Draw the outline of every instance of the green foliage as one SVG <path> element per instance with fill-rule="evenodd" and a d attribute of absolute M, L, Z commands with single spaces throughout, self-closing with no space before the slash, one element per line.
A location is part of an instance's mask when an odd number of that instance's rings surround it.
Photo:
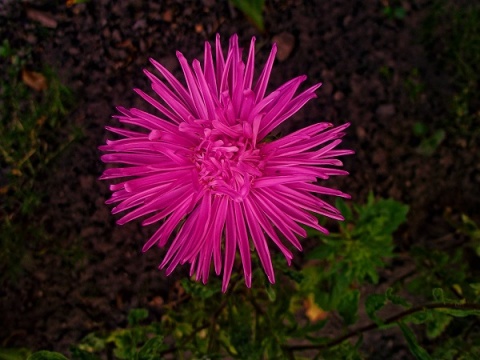
<path fill-rule="evenodd" d="M 355 205 L 351 207 L 339 199 L 336 204 L 346 220 L 340 226 L 340 233 L 326 237 L 318 235 L 323 243 L 308 254 L 309 259 L 322 262 L 318 265 L 305 268 L 303 273 L 307 278 L 301 286 L 305 292 L 314 292 L 317 305 L 326 310 L 337 309 L 348 325 L 356 320 L 356 313 L 352 310 L 358 307 L 359 294 L 357 288 L 366 281 L 373 283 L 378 283 L 378 269 L 386 266 L 386 260 L 393 256 L 393 233 L 406 219 L 408 207 L 390 199 L 375 200 L 371 193 L 366 204 L 362 206 Z"/>
<path fill-rule="evenodd" d="M 23 348 L 0 348 L 0 360 L 24 360 L 30 356 L 31 352 L 29 349 Z"/>
<path fill-rule="evenodd" d="M 431 156 L 446 138 L 446 133 L 444 129 L 430 130 L 429 128 L 425 123 L 421 122 L 414 122 L 412 129 L 413 133 L 416 137 L 420 139 L 420 143 L 415 151 L 420 154 L 426 156 Z"/>
<path fill-rule="evenodd" d="M 44 174 L 53 159 L 69 145 L 75 138 L 72 127 L 65 127 L 65 118 L 73 103 L 73 98 L 69 89 L 61 84 L 57 74 L 49 66 L 44 66 L 40 72 L 28 70 L 28 66 L 32 61 L 32 55 L 29 49 L 12 49 L 8 40 L 4 40 L 0 47 L 1 68 L 2 72 L 0 88 L 0 265 L 0 281 L 17 276 L 21 271 L 21 262 L 25 249 L 24 239 L 38 240 L 41 236 L 43 229 L 30 218 L 41 201 L 42 196 L 34 186 L 35 182 Z M 72 132 L 62 131 L 62 126 Z"/>
<path fill-rule="evenodd" d="M 434 3 L 427 19 L 424 24 L 423 37 L 423 43 L 428 51 L 432 60 L 431 66 L 436 66 L 438 71 L 447 75 L 450 82 L 446 86 L 452 86 L 454 95 L 447 99 L 443 99 L 444 103 L 448 105 L 445 110 L 446 115 L 442 122 L 442 126 L 449 135 L 467 139 L 467 142 L 476 142 L 480 134 L 477 124 L 480 119 L 478 111 L 478 101 L 477 90 L 480 78 L 480 4 L 476 2 L 468 2 L 468 4 L 461 4 L 454 1 L 439 0 Z"/>
<path fill-rule="evenodd" d="M 405 16 L 406 16 L 406 12 L 404 8 L 400 6 L 390 7 L 392 6 L 385 6 L 383 10 L 383 14 L 390 19 L 404 20 Z"/>
<path fill-rule="evenodd" d="M 346 341 L 323 352 L 322 353 L 320 359 L 333 359 L 354 360 L 361 360 L 365 359 L 359 352 L 359 348 L 361 344 L 361 338 L 353 346 L 350 342 Z"/>
<path fill-rule="evenodd" d="M 444 360 L 456 359 L 461 360 L 477 360 L 480 353 L 480 338 L 477 334 L 472 337 L 466 341 L 463 337 L 447 338 L 438 348 L 437 347 L 432 355 L 433 359 Z"/>
<path fill-rule="evenodd" d="M 414 247 L 411 251 L 412 256 L 417 265 L 416 275 L 406 284 L 408 291 L 425 296 L 429 296 L 435 288 L 447 289 L 445 297 L 452 299 L 461 297 L 462 287 L 467 291 L 466 281 L 467 269 L 468 264 L 463 261 L 463 249 L 454 249 L 450 252 L 446 252 L 437 250 L 426 249 L 422 247 Z"/>
<path fill-rule="evenodd" d="M 383 7 L 382 11 L 383 15 L 389 19 L 390 20 L 402 20 L 406 17 L 407 13 L 405 8 L 402 5 L 400 1 L 394 0 L 387 1 L 389 0 L 382 2 L 383 3 Z"/>
<path fill-rule="evenodd" d="M 102 353 L 109 347 L 113 346 L 113 353 L 117 359 L 124 360 L 153 360 L 161 358 L 161 354 L 167 347 L 164 342 L 164 338 L 160 324 L 153 322 L 147 325 L 141 325 L 148 317 L 148 311 L 145 309 L 132 309 L 128 315 L 128 320 L 129 326 L 124 329 L 118 329 L 109 333 L 92 333 L 88 335 L 77 345 L 72 348 L 73 360 L 94 360 L 98 359 L 97 355 Z"/>
<path fill-rule="evenodd" d="M 32 179 L 54 156 L 60 144 L 67 143 L 72 140 L 60 141 L 54 137 L 55 131 L 61 124 L 73 99 L 70 90 L 61 84 L 57 75 L 51 68 L 45 66 L 40 73 L 26 70 L 27 60 L 18 56 L 9 47 L 6 51 L 4 41 L 4 50 L 0 52 L 4 54 L 8 64 L 6 70 L 6 78 L 3 78 L 0 95 L 0 107 L 2 111 L 0 121 L 0 159 L 2 166 L 9 168 L 10 187 L 15 191 L 15 184 L 23 185 Z"/>
<path fill-rule="evenodd" d="M 210 298 L 215 295 L 221 294 L 221 285 L 219 281 L 215 281 L 213 286 L 206 287 L 201 284 L 197 282 L 193 282 L 187 279 L 183 279 L 181 282 L 182 286 L 187 293 L 195 297 L 206 300 Z"/>
<path fill-rule="evenodd" d="M 390 288 L 383 294 L 372 294 L 367 297 L 365 303 L 365 309 L 367 314 L 374 322 L 380 326 L 384 325 L 383 320 L 377 316 L 377 312 L 381 309 L 386 305 L 390 303 L 396 305 L 402 306 L 404 308 L 410 308 L 411 304 L 403 298 L 394 294 L 392 289 Z"/>
<path fill-rule="evenodd" d="M 344 296 L 341 297 L 337 306 L 337 310 L 344 320 L 345 324 L 350 325 L 355 323 L 358 319 L 358 307 L 360 296 L 360 291 L 356 289 L 351 291 L 347 291 Z"/>
<path fill-rule="evenodd" d="M 450 107 L 450 111 L 454 121 L 453 123 L 456 127 L 457 132 L 462 136 L 478 138 L 479 132 L 476 125 L 480 119 L 480 114 L 477 110 L 478 100 L 476 88 L 476 84 L 469 84 L 463 86 L 452 99 Z"/>
<path fill-rule="evenodd" d="M 420 144 L 417 148 L 417 152 L 422 155 L 429 156 L 433 155 L 433 154 L 439 146 L 444 140 L 446 136 L 446 132 L 442 129 L 438 129 L 428 136 L 422 136 Z"/>
<path fill-rule="evenodd" d="M 415 335 L 411 329 L 402 322 L 400 321 L 398 324 L 406 340 L 408 346 L 410 350 L 417 360 L 431 360 L 430 356 L 426 350 L 421 347 L 418 343 Z"/>
<path fill-rule="evenodd" d="M 426 32 L 425 41 L 428 46 L 440 45 L 436 48 L 441 51 L 440 57 L 444 61 L 444 65 L 451 74 L 455 76 L 458 81 L 465 84 L 478 82 L 480 71 L 480 5 L 476 2 L 471 2 L 467 5 L 463 5 L 450 1 L 437 1 L 436 6 L 432 12 L 426 26 Z"/>
<path fill-rule="evenodd" d="M 162 336 L 155 336 L 155 337 L 148 339 L 139 351 L 136 358 L 139 360 L 153 360 L 158 359 L 159 354 L 166 348 L 166 344 L 165 346 Z"/>
<path fill-rule="evenodd" d="M 366 300 L 366 312 L 378 325 L 398 323 L 413 354 L 420 359 L 429 358 L 428 354 L 417 342 L 412 331 L 407 328 L 408 324 L 424 325 L 425 334 L 430 340 L 446 338 L 455 338 L 463 346 L 441 345 L 442 351 L 435 349 L 432 358 L 439 359 L 460 358 L 469 359 L 478 358 L 478 338 L 480 334 L 472 329 L 480 313 L 480 288 L 476 282 L 475 269 L 470 267 L 468 261 L 464 261 L 469 248 L 476 249 L 478 242 L 478 227 L 468 216 L 462 215 L 462 223 L 458 225 L 459 231 L 469 237 L 465 247 L 447 251 L 427 249 L 422 247 L 414 247 L 411 252 L 416 262 L 415 276 L 406 282 L 406 288 L 412 294 L 419 295 L 435 301 L 421 306 L 413 307 L 406 302 L 402 304 L 398 302 L 401 298 L 397 298 L 397 302 L 406 309 L 403 313 L 388 319 L 379 319 L 376 314 L 386 304 L 391 295 L 370 295 Z"/>
<path fill-rule="evenodd" d="M 65 356 L 61 354 L 56 352 L 46 351 L 38 351 L 28 357 L 27 360 L 68 360 Z"/>
<path fill-rule="evenodd" d="M 476 223 L 470 218 L 466 215 L 462 213 L 461 219 L 462 223 L 459 227 L 460 232 L 461 232 L 469 237 L 471 241 L 468 244 L 470 248 L 475 251 L 476 255 L 480 257 L 480 229 Z"/>
<path fill-rule="evenodd" d="M 244 14 L 255 26 L 259 30 L 262 32 L 266 29 L 264 29 L 263 12 L 264 8 L 265 0 L 230 0 L 231 3 L 237 8 L 244 13 Z"/>
<path fill-rule="evenodd" d="M 429 339 L 433 339 L 437 338 L 442 334 L 443 334 L 453 319 L 453 317 L 442 313 L 437 311 L 431 312 L 431 316 L 430 320 L 426 325 L 426 334 Z"/>
<path fill-rule="evenodd" d="M 421 94 L 425 92 L 425 84 L 422 82 L 419 69 L 414 67 L 410 72 L 404 83 L 404 87 L 407 92 L 409 97 L 412 102 L 418 101 Z"/>
<path fill-rule="evenodd" d="M 148 311 L 145 309 L 140 309 L 133 309 L 129 312 L 128 317 L 128 322 L 129 326 L 135 326 L 139 325 L 141 321 L 146 319 L 148 316 Z"/>
<path fill-rule="evenodd" d="M 278 253 L 272 257 L 277 278 L 277 285 L 270 285 L 262 272 L 257 254 L 251 252 L 254 268 L 252 288 L 244 287 L 242 275 L 237 271 L 233 271 L 230 285 L 226 293 L 221 293 L 221 281 L 215 276 L 205 285 L 186 278 L 173 285 L 175 296 L 164 304 L 162 316 L 153 320 L 146 309 L 132 309 L 127 316 L 128 326 L 107 332 L 95 332 L 87 335 L 82 341 L 71 348 L 71 360 L 98 360 L 108 356 L 123 360 L 150 360 L 166 358 L 184 358 L 186 354 L 197 359 L 304 359 L 314 357 L 320 359 L 363 359 L 362 336 L 369 331 L 397 327 L 404 337 L 406 346 L 416 359 L 474 359 L 480 348 L 480 333 L 474 323 L 480 314 L 480 285 L 463 259 L 463 248 L 456 251 L 442 251 L 416 247 L 412 250 L 416 267 L 414 276 L 396 281 L 383 293 L 364 293 L 365 285 L 380 282 L 380 274 L 394 255 L 393 234 L 406 220 L 408 207 L 391 199 L 375 199 L 371 193 L 365 205 L 336 203 L 346 219 L 337 232 L 327 236 L 312 232 L 319 245 L 311 251 L 308 263 L 302 268 L 288 267 Z M 478 240 L 478 225 L 464 214 L 458 227 L 460 233 L 468 237 L 467 248 L 475 248 Z M 360 326 L 359 319 L 367 315 L 371 322 Z M 440 344 L 436 349 L 431 346 L 433 342 Z"/>
<path fill-rule="evenodd" d="M 420 142 L 416 149 L 417 153 L 426 156 L 431 156 L 441 144 L 445 140 L 446 134 L 445 130 L 432 128 L 424 122 L 417 121 L 413 124 L 412 131 L 414 135 L 418 138 Z M 425 91 L 425 85 L 422 80 L 420 72 L 418 68 L 413 68 L 410 72 L 404 83 L 404 88 L 413 104 L 419 102 L 421 96 Z"/>

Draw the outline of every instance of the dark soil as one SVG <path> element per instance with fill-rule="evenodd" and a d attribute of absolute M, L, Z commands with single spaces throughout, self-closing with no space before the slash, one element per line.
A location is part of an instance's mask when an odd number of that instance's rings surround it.
<path fill-rule="evenodd" d="M 430 0 L 402 1 L 407 13 L 404 19 L 391 19 L 383 14 L 382 1 L 346 0 L 327 1 L 267 0 L 265 15 L 267 32 L 261 35 L 242 14 L 226 2 L 209 0 L 197 1 L 120 1 L 96 0 L 67 8 L 63 2 L 49 1 L 30 2 L 4 1 L 0 8 L 0 33 L 13 47 L 32 46 L 37 64 L 46 63 L 58 70 L 63 81 L 76 94 L 77 106 L 66 121 L 83 129 L 84 136 L 61 155 L 36 189 L 45 198 L 37 215 L 55 246 L 31 247 L 23 265 L 25 269 L 23 276 L 4 285 L 0 292 L 1 346 L 51 349 L 67 353 L 70 345 L 92 331 L 125 326 L 129 308 L 146 307 L 154 317 L 161 313 L 161 304 L 173 296 L 175 276 L 168 278 L 156 269 L 163 253 L 161 248 L 141 254 L 142 245 L 154 229 L 134 223 L 119 227 L 104 202 L 109 196 L 108 184 L 97 180 L 104 168 L 97 148 L 107 137 L 104 126 L 114 124 L 115 105 L 149 109 L 131 89 L 150 89 L 142 68 L 150 68 L 148 58 L 153 57 L 182 79 L 175 53 L 178 48 L 188 59 L 203 58 L 203 41 L 212 41 L 218 31 L 226 45 L 231 34 L 238 33 L 242 45 L 247 46 L 252 35 L 258 37 L 257 72 L 267 58 L 274 36 L 280 39 L 280 47 L 286 46 L 287 58 L 275 63 L 270 90 L 299 74 L 308 75 L 307 86 L 323 81 L 316 99 L 308 103 L 282 131 L 289 131 L 314 122 L 329 121 L 337 124 L 352 122 L 343 146 L 355 150 L 356 154 L 345 159 L 345 166 L 351 176 L 334 180 L 329 183 L 352 195 L 354 201 L 363 202 L 370 190 L 380 197 L 390 197 L 410 205 L 408 224 L 395 239 L 400 250 L 408 249 L 413 243 L 434 242 L 452 231 L 444 212 L 475 214 L 480 202 L 480 167 L 478 146 L 467 136 L 449 134 L 431 156 L 418 154 L 419 139 L 411 132 L 414 122 L 421 121 L 433 126 L 445 119 L 446 99 L 451 89 L 420 41 L 423 21 L 430 11 Z M 402 338 L 387 338 L 367 334 L 365 350 L 375 358 L 408 358 Z M 426 82 L 424 91 L 413 100 L 404 84 L 415 68 Z M 47 28 L 26 14 L 33 7 L 56 21 L 56 27 Z M 287 39 L 294 39 L 293 48 L 289 50 Z"/>

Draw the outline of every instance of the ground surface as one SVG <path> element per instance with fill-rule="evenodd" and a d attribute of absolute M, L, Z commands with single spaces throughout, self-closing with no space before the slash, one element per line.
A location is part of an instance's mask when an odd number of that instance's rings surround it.
<path fill-rule="evenodd" d="M 93 330 L 125 326 L 128 309 L 135 307 L 147 307 L 154 315 L 159 313 L 174 281 L 156 270 L 162 254 L 161 248 L 142 254 L 141 247 L 154 228 L 142 229 L 136 222 L 119 228 L 104 202 L 109 195 L 107 184 L 97 180 L 104 168 L 97 149 L 107 137 L 104 127 L 112 124 L 116 105 L 147 108 L 131 90 L 136 87 L 149 89 L 141 69 L 150 67 L 147 59 L 152 56 L 180 78 L 181 72 L 174 53 L 178 48 L 188 59 L 203 58 L 203 42 L 220 33 L 225 45 L 230 34 L 237 33 L 246 48 L 252 35 L 258 36 L 257 70 L 265 60 L 274 37 L 280 38 L 279 45 L 289 56 L 275 63 L 271 83 L 271 89 L 297 75 L 308 74 L 307 86 L 323 81 L 317 98 L 299 112 L 283 131 L 288 131 L 318 121 L 328 121 L 338 124 L 352 122 L 344 146 L 356 150 L 356 155 L 345 159 L 345 166 L 352 175 L 331 182 L 363 203 L 369 191 L 383 197 L 391 197 L 410 205 L 408 229 L 403 229 L 397 240 L 399 249 L 407 249 L 411 244 L 439 240 L 449 231 L 442 215 L 448 207 L 452 212 L 474 214 L 480 199 L 478 189 L 480 174 L 478 145 L 465 138 L 448 134 L 431 156 L 418 153 L 419 140 L 412 132 L 413 123 L 421 121 L 431 125 L 446 115 L 440 86 L 448 93 L 448 83 L 434 67 L 419 39 L 424 18 L 428 11 L 429 1 L 404 2 L 408 14 L 402 19 L 392 19 L 383 14 L 383 2 L 358 0 L 316 1 L 267 1 L 265 16 L 267 32 L 262 35 L 236 10 L 223 1 L 220 6 L 214 1 L 118 1 L 97 0 L 67 8 L 64 4 L 22 5 L 12 0 L 0 5 L 1 30 L 14 47 L 27 43 L 33 47 L 36 61 L 47 63 L 58 70 L 62 79 L 75 93 L 77 104 L 67 121 L 83 129 L 85 136 L 67 149 L 36 189 L 44 195 L 39 216 L 49 235 L 67 252 L 71 252 L 71 261 L 66 261 L 64 255 L 46 248 L 33 249 L 25 264 L 25 274 L 14 282 L 6 284 L 0 292 L 1 336 L 3 346 L 20 346 L 67 351 L 69 345 Z M 421 93 L 413 98 L 405 84 L 415 69 L 429 79 Z M 49 28 L 26 16 L 29 8 L 39 9 L 57 25 Z M 379 339 L 381 349 L 370 348 L 371 352 L 394 351 L 387 339 Z M 287 44 L 294 38 L 293 49 Z"/>

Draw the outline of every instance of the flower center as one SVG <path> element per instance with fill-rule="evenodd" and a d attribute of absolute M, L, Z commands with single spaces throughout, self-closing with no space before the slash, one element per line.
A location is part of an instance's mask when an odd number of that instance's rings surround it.
<path fill-rule="evenodd" d="M 225 129 L 211 128 L 205 127 L 203 139 L 193 152 L 193 161 L 198 172 L 198 180 L 201 186 L 216 194 L 229 195 L 234 201 L 241 201 L 248 195 L 252 183 L 255 178 L 262 176 L 262 171 L 264 167 L 264 162 L 261 150 L 253 146 L 251 138 L 248 133 L 243 130 L 241 125 L 236 125 Z"/>

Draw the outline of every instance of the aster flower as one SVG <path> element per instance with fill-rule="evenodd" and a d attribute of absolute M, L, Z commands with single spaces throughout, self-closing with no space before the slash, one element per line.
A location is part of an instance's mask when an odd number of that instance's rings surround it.
<path fill-rule="evenodd" d="M 289 264 L 293 256 L 289 244 L 301 251 L 300 237 L 306 237 L 305 225 L 327 234 L 326 229 L 318 224 L 316 214 L 339 220 L 343 219 L 339 211 L 316 195 L 349 196 L 341 191 L 318 185 L 317 181 L 335 175 L 346 175 L 346 171 L 336 168 L 343 165 L 336 157 L 353 153 L 336 149 L 349 123 L 335 128 L 330 123 L 317 123 L 275 140 L 267 140 L 269 133 L 293 115 L 309 100 L 316 97 L 315 92 L 322 84 L 317 84 L 294 96 L 306 76 L 294 78 L 266 96 L 266 90 L 276 52 L 275 44 L 259 77 L 254 85 L 255 37 L 251 41 L 246 64 L 243 60 L 236 35 L 231 37 L 225 59 L 217 34 L 214 61 L 210 44 L 205 42 L 203 67 L 197 59 L 191 66 L 179 51 L 177 56 L 185 77 L 186 88 L 163 66 L 154 59 L 149 60 L 162 76 L 162 81 L 146 69 L 144 71 L 160 101 L 135 88 L 136 93 L 158 110 L 158 116 L 135 108 L 129 109 L 118 107 L 119 115 L 115 116 L 120 122 L 141 127 L 145 131 L 135 131 L 114 127 L 106 128 L 123 138 L 109 141 L 99 149 L 108 153 L 101 156 L 104 162 L 125 165 L 105 170 L 101 179 L 122 179 L 119 183 L 109 186 L 113 193 L 107 204 L 116 204 L 111 213 L 127 213 L 116 222 L 121 225 L 143 216 L 143 225 L 161 224 L 143 248 L 144 252 L 155 245 L 163 247 L 169 243 L 169 248 L 160 266 L 169 274 L 180 264 L 190 263 L 192 275 L 206 284 L 209 276 L 212 260 L 217 276 L 223 271 L 223 292 L 228 286 L 237 250 L 240 254 L 246 285 L 250 288 L 252 279 L 251 248 L 256 250 L 270 283 L 276 281 L 269 248 L 274 245 L 282 252 Z"/>

